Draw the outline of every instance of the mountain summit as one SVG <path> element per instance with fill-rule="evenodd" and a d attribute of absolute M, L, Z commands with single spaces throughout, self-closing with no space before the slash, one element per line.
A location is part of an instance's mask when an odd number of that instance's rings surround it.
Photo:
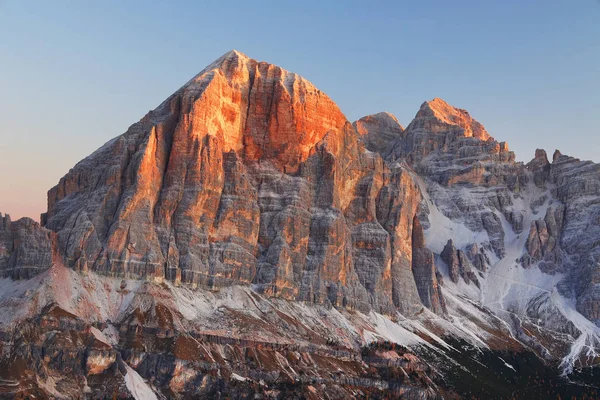
<path fill-rule="evenodd" d="M 347 120 L 332 100 L 308 81 L 300 76 L 269 63 L 256 61 L 233 49 L 221 57 L 198 74 L 169 99 L 169 104 L 175 99 L 181 102 L 179 113 L 189 117 L 186 129 L 210 134 L 223 141 L 223 150 L 241 152 L 244 158 L 255 161 L 268 159 L 280 169 L 294 170 L 298 164 L 306 159 L 311 148 L 331 130 L 340 130 Z"/>

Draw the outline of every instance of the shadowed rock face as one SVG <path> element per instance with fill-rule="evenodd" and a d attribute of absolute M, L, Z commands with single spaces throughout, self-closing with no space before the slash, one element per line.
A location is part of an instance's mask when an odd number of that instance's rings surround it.
<path fill-rule="evenodd" d="M 113 276 L 167 280 L 216 288 L 236 284 L 252 284 L 272 296 L 389 312 L 396 307 L 410 313 L 421 307 L 411 268 L 411 223 L 422 197 L 416 184 L 401 167 L 389 168 L 378 154 L 370 153 L 339 109 L 326 95 L 298 75 L 233 51 L 217 60 L 127 131 L 75 166 L 48 194 L 48 211 L 43 217 L 44 226 L 56 232 L 66 264 L 78 270 L 91 270 Z"/>
<path fill-rule="evenodd" d="M 412 266 L 419 295 L 423 304 L 438 314 L 442 314 L 446 312 L 446 307 L 437 278 L 433 252 L 425 246 L 424 236 L 422 227 L 417 216 L 415 216 L 413 223 L 412 242 L 413 240 L 413 255 Z"/>
<path fill-rule="evenodd" d="M 440 255 L 442 260 L 447 264 L 450 279 L 455 283 L 458 283 L 460 277 L 467 283 L 472 282 L 478 286 L 480 285 L 477 278 L 471 267 L 473 266 L 470 257 L 478 262 L 478 265 L 485 266 L 485 262 L 482 258 L 480 253 L 478 253 L 476 249 L 477 245 L 475 243 L 469 250 L 470 259 L 462 250 L 457 250 L 454 246 L 451 238 L 447 243 Z"/>
<path fill-rule="evenodd" d="M 545 168 L 549 171 L 540 182 L 541 186 L 550 188 L 552 198 L 556 199 L 555 203 L 549 206 L 545 215 L 540 219 L 532 222 L 527 245 L 528 255 L 534 260 L 539 260 L 540 267 L 548 271 L 567 272 L 566 284 L 576 297 L 577 310 L 600 327 L 600 165 L 563 155 L 556 151 L 551 164 Z"/>
<path fill-rule="evenodd" d="M 14 222 L 12 222 L 8 214 L 4 216 L 0 215 L 0 276 L 15 279 L 30 279 L 51 266 L 57 254 L 54 233 L 42 227 L 36 222 L 28 218 L 23 218 Z"/>
<path fill-rule="evenodd" d="M 382 112 L 372 115 L 366 116 L 353 123 L 353 125 L 365 144 L 368 150 L 381 154 L 385 159 L 391 150 L 394 142 L 401 136 L 404 131 L 404 127 L 400 124 L 394 115 L 386 112 Z"/>

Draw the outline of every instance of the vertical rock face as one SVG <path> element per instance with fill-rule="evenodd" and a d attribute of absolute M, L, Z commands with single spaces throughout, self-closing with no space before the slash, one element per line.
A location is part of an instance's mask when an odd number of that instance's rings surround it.
<path fill-rule="evenodd" d="M 479 271 L 486 272 L 487 268 L 490 263 L 490 261 L 485 252 L 480 249 L 476 242 L 468 245 L 465 251 L 468 258 L 471 262 Z"/>
<path fill-rule="evenodd" d="M 550 271 L 568 271 L 570 289 L 576 294 L 577 310 L 582 314 L 600 326 L 600 282 L 598 278 L 600 269 L 600 183 L 600 165 L 563 155 L 557 150 L 554 154 L 546 183 L 551 189 L 551 195 L 559 203 L 550 206 L 543 220 L 536 221 L 536 228 L 528 241 L 528 254 L 535 259 L 541 259 L 540 267 Z"/>
<path fill-rule="evenodd" d="M 412 239 L 413 225 L 413 215 L 417 212 L 422 199 L 420 190 L 414 179 L 404 168 L 394 167 L 389 173 L 387 183 L 378 194 L 376 211 L 377 219 L 382 226 L 390 234 L 390 239 L 392 258 L 391 270 L 393 302 L 402 310 L 416 311 L 415 305 L 419 309 L 420 301 L 412 271 L 412 255 L 413 243 Z"/>
<path fill-rule="evenodd" d="M 564 272 L 564 266 L 563 253 L 559 245 L 564 222 L 564 206 L 561 204 L 547 208 L 545 219 L 539 219 L 532 222 L 526 244 L 527 253 L 523 258 L 523 265 L 526 267 L 538 262 L 541 269 L 548 272 Z"/>
<path fill-rule="evenodd" d="M 545 150 L 541 149 L 536 149 L 534 159 L 526 165 L 527 169 L 532 172 L 533 176 L 533 180 L 536 185 L 540 187 L 544 188 L 549 179 L 550 169 L 550 163 L 548 160 Z"/>
<path fill-rule="evenodd" d="M 29 279 L 44 271 L 52 266 L 56 253 L 56 247 L 54 241 L 54 236 L 52 232 L 42 227 L 36 222 L 28 218 L 23 218 L 13 223 L 7 213 L 4 217 L 0 213 L 0 273 L 1 277 L 10 277 L 14 279 Z"/>
<path fill-rule="evenodd" d="M 424 238 L 423 229 L 416 214 L 413 220 L 413 232 L 412 234 L 413 248 L 412 252 L 413 256 L 412 264 L 413 272 L 422 303 L 436 313 L 441 314 L 446 313 L 446 307 L 437 278 L 433 252 L 426 247 Z"/>
<path fill-rule="evenodd" d="M 441 254 L 442 260 L 447 264 L 450 278 L 454 283 L 458 282 L 461 275 L 460 272 L 460 263 L 457 252 L 453 244 L 452 239 L 449 239 Z"/>
<path fill-rule="evenodd" d="M 419 188 L 402 167 L 390 168 L 378 154 L 369 152 L 341 111 L 325 94 L 297 75 L 270 64 L 253 60 L 234 50 L 217 60 L 127 131 L 75 166 L 48 194 L 48 212 L 41 218 L 46 227 L 56 232 L 66 264 L 80 271 L 91 270 L 111 276 L 164 280 L 211 287 L 251 283 L 267 294 L 293 299 L 389 312 L 397 308 L 410 313 L 421 307 L 411 268 L 412 258 L 411 234 L 412 220 L 421 199 Z"/>
<path fill-rule="evenodd" d="M 479 287 L 479 282 L 472 268 L 474 266 L 471 260 L 472 258 L 480 270 L 485 270 L 485 262 L 481 253 L 476 250 L 477 245 L 475 243 L 470 247 L 468 256 L 463 250 L 457 250 L 454 246 L 452 239 L 449 239 L 441 254 L 441 259 L 447 264 L 450 278 L 454 283 L 458 283 L 460 277 L 467 283 L 472 282 Z"/>

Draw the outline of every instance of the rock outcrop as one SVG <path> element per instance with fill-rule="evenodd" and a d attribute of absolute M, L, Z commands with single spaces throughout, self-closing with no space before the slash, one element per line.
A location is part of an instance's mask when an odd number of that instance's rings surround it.
<path fill-rule="evenodd" d="M 404 127 L 400 124 L 395 116 L 386 112 L 381 112 L 376 114 L 366 116 L 355 122 L 353 124 L 357 132 L 361 137 L 365 144 L 368 150 L 376 152 L 386 158 L 392 149 L 392 146 L 397 139 L 401 137 L 404 131 Z"/>
<path fill-rule="evenodd" d="M 15 279 L 29 279 L 35 276 L 51 267 L 57 255 L 57 251 L 54 234 L 50 231 L 42 227 L 36 222 L 28 218 L 23 218 L 13 222 L 8 214 L 2 216 L 0 213 L 0 276 Z"/>
<path fill-rule="evenodd" d="M 549 187 L 551 198 L 545 217 L 532 223 L 528 240 L 525 261 L 530 263 L 539 261 L 539 268 L 549 272 L 563 272 L 568 275 L 562 287 L 569 287 L 565 292 L 575 293 L 577 308 L 579 312 L 600 326 L 600 258 L 600 165 L 589 161 L 584 161 L 564 155 L 557 150 L 554 154 L 552 163 L 546 166 L 544 175 L 540 175 L 534 163 L 527 164 L 534 174 L 538 173 L 540 186 Z"/>
<path fill-rule="evenodd" d="M 565 272 L 564 265 L 563 253 L 560 247 L 560 236 L 563 228 L 565 208 L 561 203 L 555 206 L 549 206 L 546 212 L 544 219 L 539 219 L 532 222 L 526 244 L 527 254 L 523 257 L 522 262 L 524 267 L 528 267 L 533 264 L 539 262 L 539 266 L 542 271 L 554 273 L 557 272 Z"/>
<path fill-rule="evenodd" d="M 546 183 L 549 181 L 550 169 L 550 163 L 548 160 L 547 153 L 542 149 L 536 149 L 534 159 L 529 162 L 526 166 L 528 170 L 532 172 L 533 176 L 533 180 L 536 185 L 541 188 L 545 188 Z"/>
<path fill-rule="evenodd" d="M 473 243 L 466 246 L 465 252 L 468 258 L 475 268 L 482 272 L 486 272 L 489 265 L 490 265 L 490 261 L 483 249 L 480 249 L 477 243 Z"/>
<path fill-rule="evenodd" d="M 460 277 L 468 284 L 468 283 L 472 282 L 479 287 L 479 282 L 472 268 L 473 264 L 470 259 L 474 259 L 478 266 L 478 269 L 485 269 L 485 263 L 482 254 L 472 248 L 476 248 L 476 244 L 472 245 L 469 251 L 470 258 L 461 250 L 457 250 L 454 246 L 452 239 L 449 239 L 446 245 L 441 253 L 441 257 L 448 267 L 450 279 L 455 283 L 458 283 Z"/>
<path fill-rule="evenodd" d="M 433 252 L 426 247 L 424 238 L 423 229 L 416 214 L 413 221 L 413 231 L 412 235 L 413 249 L 412 253 L 413 257 L 412 263 L 412 267 L 417 287 L 422 303 L 433 311 L 439 314 L 447 312 L 445 303 L 437 277 Z"/>

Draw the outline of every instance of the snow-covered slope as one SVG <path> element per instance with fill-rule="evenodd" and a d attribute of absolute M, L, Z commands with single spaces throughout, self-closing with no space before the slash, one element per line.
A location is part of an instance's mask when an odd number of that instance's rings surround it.
<path fill-rule="evenodd" d="M 568 353 L 553 354 L 549 351 L 544 352 L 543 356 L 562 358 L 561 367 L 564 373 L 569 373 L 576 367 L 587 364 L 594 365 L 600 351 L 600 328 L 586 318 L 577 311 L 574 300 L 559 291 L 559 285 L 565 278 L 565 273 L 558 272 L 551 274 L 541 271 L 537 263 L 524 268 L 520 261 L 521 257 L 527 253 L 526 244 L 528 237 L 524 232 L 517 234 L 501 213 L 497 215 L 502 221 L 505 255 L 498 259 L 492 252 L 488 252 L 488 259 L 492 260 L 486 271 L 478 271 L 479 287 L 461 280 L 454 284 L 449 278 L 446 264 L 439 258 L 439 269 L 445 277 L 443 293 L 447 299 L 457 295 L 466 297 L 482 308 L 488 309 L 508 323 L 513 334 L 530 336 L 534 343 L 538 344 L 548 339 L 538 338 L 535 332 L 525 328 L 530 325 L 552 337 L 553 332 L 559 333 L 555 339 L 559 341 L 565 341 L 569 348 Z M 426 195 L 425 200 L 429 209 L 428 220 L 431 226 L 425 232 L 428 246 L 435 251 L 441 253 L 447 240 L 452 239 L 457 248 L 465 248 L 474 243 L 485 249 L 489 241 L 486 231 L 473 232 L 465 224 L 446 217 L 438 208 L 430 196 Z M 540 191 L 532 183 L 521 194 L 519 203 L 522 207 L 523 225 L 528 226 L 537 219 L 544 216 L 551 201 L 548 193 Z M 533 207 L 540 202 L 540 198 L 547 199 L 539 206 Z M 460 317 L 463 311 L 457 312 Z"/>

